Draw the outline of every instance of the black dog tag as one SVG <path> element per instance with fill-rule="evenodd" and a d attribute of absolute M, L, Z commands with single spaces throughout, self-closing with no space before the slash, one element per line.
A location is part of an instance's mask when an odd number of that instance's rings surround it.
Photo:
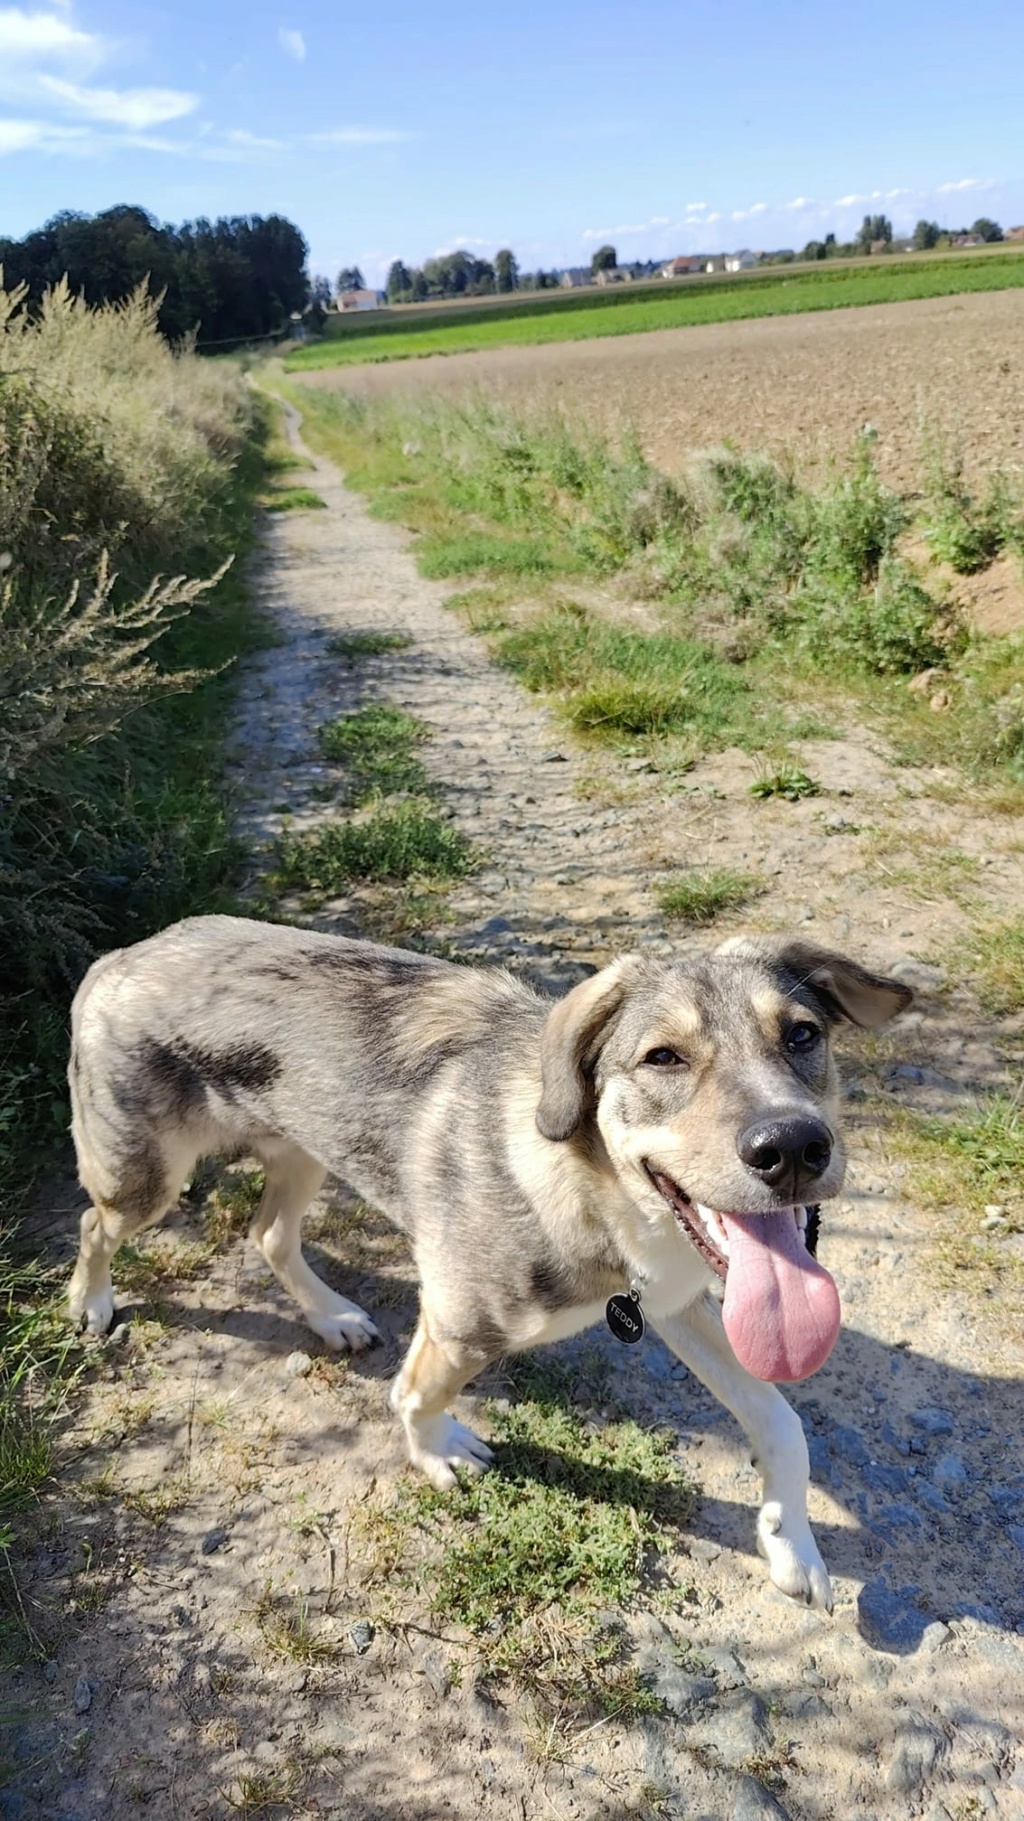
<path fill-rule="evenodd" d="M 635 1289 L 631 1289 L 628 1295 L 620 1293 L 612 1296 L 606 1306 L 606 1322 L 615 1338 L 625 1344 L 636 1344 L 644 1337 L 646 1325 L 640 1305 L 640 1293 Z"/>

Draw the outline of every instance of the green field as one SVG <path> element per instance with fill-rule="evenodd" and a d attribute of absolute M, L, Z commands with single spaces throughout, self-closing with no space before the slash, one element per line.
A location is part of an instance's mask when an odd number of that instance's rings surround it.
<path fill-rule="evenodd" d="M 352 323 L 338 321 L 328 339 L 286 356 L 287 370 L 299 371 L 486 349 L 499 346 L 540 344 L 766 316 L 858 306 L 1024 286 L 1024 249 L 1013 252 L 927 259 L 876 260 L 852 267 L 774 268 L 758 275 L 626 288 L 617 292 L 587 291 L 484 306 L 457 304 L 418 313 L 410 309 Z"/>

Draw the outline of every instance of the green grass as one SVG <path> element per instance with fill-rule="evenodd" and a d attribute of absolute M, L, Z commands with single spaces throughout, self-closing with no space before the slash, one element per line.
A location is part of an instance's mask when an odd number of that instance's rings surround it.
<path fill-rule="evenodd" d="M 263 503 L 265 510 L 273 513 L 297 510 L 326 509 L 326 502 L 313 490 L 304 486 L 296 486 L 273 492 L 265 496 Z"/>
<path fill-rule="evenodd" d="M 516 1397 L 489 1408 L 491 1438 L 497 1450 L 497 1467 L 442 1498 L 418 1482 L 365 1514 L 367 1540 L 381 1585 L 421 1580 L 438 1620 L 467 1627 L 477 1637 L 486 1675 L 527 1687 L 544 1709 L 581 1719 L 592 1713 L 618 1713 L 629 1719 L 658 1706 L 622 1654 L 620 1638 L 602 1615 L 631 1606 L 652 1588 L 657 1555 L 672 1547 L 693 1506 L 694 1488 L 674 1453 L 675 1437 L 616 1416 L 593 1428 L 573 1405 L 569 1372 L 555 1361 L 524 1361 L 511 1368 Z"/>
<path fill-rule="evenodd" d="M 765 888 L 756 877 L 726 868 L 711 868 L 701 872 L 695 871 L 669 881 L 659 887 L 656 894 L 660 910 L 671 919 L 699 925 L 711 923 L 720 914 L 748 903 Z"/>
<path fill-rule="evenodd" d="M 429 775 L 415 753 L 428 734 L 427 726 L 416 717 L 387 703 L 374 703 L 320 727 L 318 738 L 324 757 L 344 764 L 352 782 L 352 801 L 363 803 L 378 795 L 392 795 L 402 792 L 426 795 L 430 787 Z"/>
<path fill-rule="evenodd" d="M 911 1165 L 914 1199 L 936 1216 L 939 1261 L 948 1280 L 958 1284 L 970 1279 L 999 1299 L 996 1305 L 1003 1319 L 1024 1315 L 1024 1260 L 978 1230 L 986 1206 L 1003 1206 L 1010 1229 L 1024 1229 L 1024 1118 L 1017 1097 L 992 1096 L 959 1117 L 930 1117 L 904 1111 L 891 1115 L 887 1139 L 893 1150 Z"/>
<path fill-rule="evenodd" d="M 328 826 L 309 835 L 283 835 L 277 844 L 275 880 L 282 889 L 302 888 L 328 894 L 340 891 L 354 881 L 401 882 L 413 879 L 454 880 L 468 872 L 472 858 L 468 841 L 452 824 L 441 817 L 432 803 L 413 798 L 391 805 L 382 805 L 361 821 Z"/>
<path fill-rule="evenodd" d="M 1018 916 L 977 929 L 965 942 L 958 942 L 956 953 L 957 969 L 965 968 L 985 1010 L 996 1015 L 1014 1014 L 1024 1009 L 1024 917 Z"/>
<path fill-rule="evenodd" d="M 750 794 L 758 800 L 777 798 L 792 802 L 820 794 L 820 785 L 801 769 L 793 765 L 783 764 L 779 767 L 765 770 L 749 788 Z"/>
<path fill-rule="evenodd" d="M 297 350 L 285 360 L 289 372 L 300 372 L 358 363 L 634 333 L 684 326 L 1010 288 L 1024 284 L 1024 255 L 1009 252 L 996 255 L 905 260 L 874 260 L 851 267 L 839 264 L 809 270 L 769 269 L 762 273 L 637 290 L 584 293 L 451 312 L 446 321 L 397 312 L 383 321 L 359 323 L 358 332 L 340 324 L 337 338 Z"/>
<path fill-rule="evenodd" d="M 406 633 L 371 630 L 357 631 L 332 635 L 326 642 L 324 649 L 330 655 L 342 658 L 350 662 L 355 662 L 365 658 L 408 649 L 413 643 L 412 637 Z"/>

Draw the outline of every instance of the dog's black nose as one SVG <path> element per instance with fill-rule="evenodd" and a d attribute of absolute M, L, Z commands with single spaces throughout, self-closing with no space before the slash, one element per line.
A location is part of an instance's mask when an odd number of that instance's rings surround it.
<path fill-rule="evenodd" d="M 832 1136 L 826 1125 L 816 1119 L 795 1117 L 786 1119 L 771 1119 L 751 1124 L 737 1140 L 737 1149 L 742 1162 L 767 1184 L 788 1199 L 796 1200 L 808 1188 L 817 1182 L 829 1164 L 833 1143 Z"/>

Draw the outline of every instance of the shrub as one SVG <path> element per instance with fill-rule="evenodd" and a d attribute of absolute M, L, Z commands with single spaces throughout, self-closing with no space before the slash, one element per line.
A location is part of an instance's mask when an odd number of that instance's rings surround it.
<path fill-rule="evenodd" d="M 398 883 L 415 877 L 450 879 L 461 877 L 469 868 L 470 854 L 467 839 L 430 804 L 414 798 L 391 806 L 382 806 L 362 821 L 329 826 L 309 835 L 282 837 L 277 846 L 278 877 L 283 885 L 331 893 L 356 879 Z"/>

